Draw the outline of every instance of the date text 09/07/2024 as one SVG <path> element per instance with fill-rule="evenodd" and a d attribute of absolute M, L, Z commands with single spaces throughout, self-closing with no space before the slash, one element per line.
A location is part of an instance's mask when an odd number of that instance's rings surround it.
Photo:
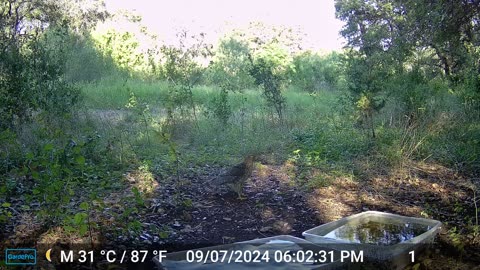
<path fill-rule="evenodd" d="M 263 262 L 290 263 L 328 263 L 337 261 L 344 262 L 363 262 L 363 251 L 343 250 L 338 252 L 321 250 L 320 251 L 306 250 L 291 251 L 279 250 L 274 251 L 248 250 L 190 250 L 186 252 L 186 261 L 193 263 L 259 263 Z"/>

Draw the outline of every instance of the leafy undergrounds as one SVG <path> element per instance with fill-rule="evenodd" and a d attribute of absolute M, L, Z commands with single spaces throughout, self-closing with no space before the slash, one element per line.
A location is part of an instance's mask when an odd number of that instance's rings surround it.
<path fill-rule="evenodd" d="M 353 214 L 368 210 L 384 211 L 409 216 L 433 218 L 442 221 L 444 225 L 434 248 L 422 256 L 417 264 L 409 266 L 413 269 L 480 269 L 480 236 L 472 228 L 476 213 L 473 205 L 476 198 L 473 192 L 480 183 L 474 178 L 469 182 L 466 177 L 437 164 L 413 163 L 407 164 L 394 171 L 381 171 L 368 166 L 368 161 L 356 165 L 364 170 L 362 176 L 329 177 L 327 172 L 323 172 L 324 185 L 309 187 L 296 180 L 300 170 L 292 160 L 280 161 L 263 154 L 256 163 L 254 171 L 244 188 L 244 201 L 229 195 L 221 196 L 216 194 L 207 183 L 219 175 L 224 168 L 217 165 L 194 166 L 181 174 L 170 177 L 160 177 L 141 170 L 133 170 L 123 175 L 123 191 L 111 192 L 101 201 L 95 200 L 87 204 L 74 199 L 70 203 L 70 208 L 81 207 L 87 215 L 86 221 L 87 231 L 82 235 L 68 231 L 63 227 L 50 227 L 42 222 L 35 213 L 35 204 L 29 209 L 21 208 L 26 203 L 20 199 L 12 202 L 8 209 L 24 209 L 13 212 L 9 224 L 2 233 L 2 246 L 7 247 L 44 244 L 70 249 L 76 243 L 84 243 L 93 248 L 124 248 L 167 247 L 170 251 L 235 242 L 283 234 L 301 237 L 301 233 L 309 228 Z M 309 172 L 308 178 L 322 173 L 317 170 Z"/>

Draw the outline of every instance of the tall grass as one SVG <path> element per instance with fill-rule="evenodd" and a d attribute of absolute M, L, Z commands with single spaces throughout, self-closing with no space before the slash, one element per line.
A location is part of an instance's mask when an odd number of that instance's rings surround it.
<path fill-rule="evenodd" d="M 85 83 L 78 85 L 84 93 L 87 107 L 99 109 L 117 109 L 124 108 L 128 101 L 131 92 L 152 104 L 162 103 L 167 97 L 168 85 L 165 81 L 158 81 L 150 82 L 137 79 L 127 79 L 115 76 L 111 76 L 92 83 Z"/>

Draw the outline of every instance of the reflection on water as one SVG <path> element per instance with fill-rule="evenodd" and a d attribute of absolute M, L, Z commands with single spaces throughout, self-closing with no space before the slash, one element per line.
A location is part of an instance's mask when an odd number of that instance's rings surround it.
<path fill-rule="evenodd" d="M 371 221 L 361 223 L 348 223 L 326 234 L 325 237 L 344 240 L 354 243 L 360 243 L 380 245 L 392 245 L 409 240 L 431 229 L 431 227 L 426 225 L 411 223 L 386 223 Z"/>

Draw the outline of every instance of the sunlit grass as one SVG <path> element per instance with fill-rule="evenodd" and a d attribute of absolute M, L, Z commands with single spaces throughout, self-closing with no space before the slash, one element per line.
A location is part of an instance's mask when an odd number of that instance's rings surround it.
<path fill-rule="evenodd" d="M 91 108 L 102 109 L 123 109 L 128 102 L 131 94 L 132 93 L 138 98 L 150 104 L 160 104 L 165 101 L 168 88 L 167 83 L 162 81 L 149 82 L 145 81 L 130 79 L 132 80 L 126 80 L 119 77 L 110 77 L 94 83 L 81 84 L 80 87 L 85 96 L 87 106 Z"/>
<path fill-rule="evenodd" d="M 299 143 L 295 141 L 295 132 L 312 132 L 322 125 L 328 133 L 321 136 L 329 137 L 334 141 L 335 127 L 327 123 L 334 120 L 336 113 L 332 108 L 339 96 L 339 92 L 326 90 L 310 93 L 291 87 L 283 92 L 286 101 L 284 122 L 280 123 L 274 110 L 268 106 L 263 96 L 261 89 L 246 89 L 242 91 L 229 92 L 228 103 L 231 108 L 232 113 L 226 126 L 208 112 L 212 107 L 212 100 L 220 94 L 220 89 L 215 86 L 195 86 L 192 91 L 196 109 L 196 120 L 176 122 L 172 135 L 178 144 L 178 151 L 182 152 L 182 163 L 197 164 L 229 164 L 249 153 L 263 154 L 272 153 L 281 160 L 288 158 L 294 145 Z M 137 80 L 122 80 L 113 77 L 94 84 L 86 84 L 81 87 L 86 97 L 86 107 L 96 110 L 119 111 L 128 111 L 127 104 L 132 92 L 139 102 L 148 104 L 153 121 L 145 128 L 160 131 L 159 123 L 165 120 L 165 110 L 169 84 L 160 81 L 148 82 Z M 134 143 L 151 145 L 162 145 L 155 132 L 147 131 L 141 123 L 142 119 L 131 119 L 125 118 L 124 121 L 135 121 L 140 122 L 127 124 L 129 132 L 138 133 Z M 150 160 L 168 153 L 151 152 L 152 147 L 146 147 L 137 153 Z M 164 148 L 154 147 L 159 150 Z"/>

